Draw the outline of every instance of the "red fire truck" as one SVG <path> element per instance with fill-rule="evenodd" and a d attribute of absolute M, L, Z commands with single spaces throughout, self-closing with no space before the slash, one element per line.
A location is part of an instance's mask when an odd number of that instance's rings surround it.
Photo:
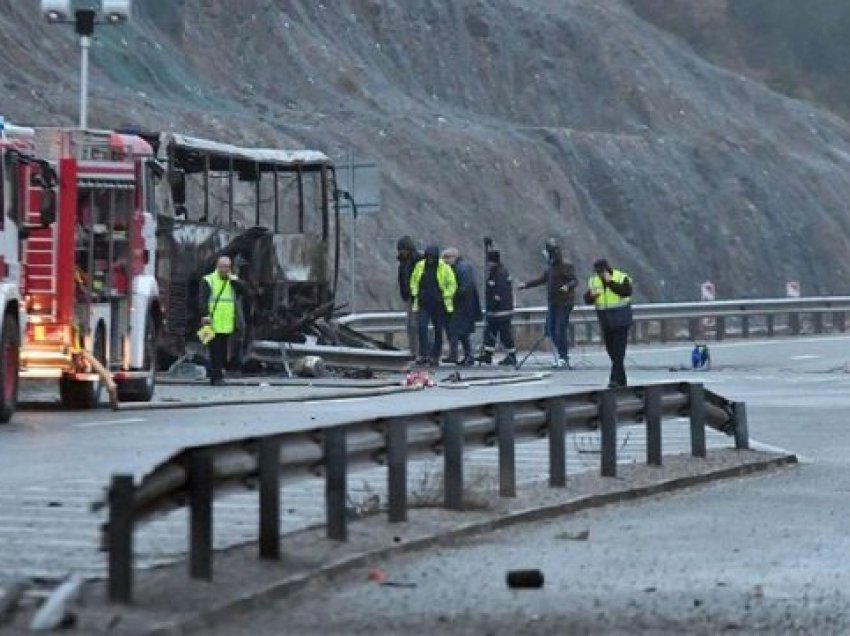
<path fill-rule="evenodd" d="M 148 143 L 136 136 L 104 131 L 72 130 L 49 128 L 35 130 L 35 147 L 37 154 L 50 160 L 57 176 L 57 210 L 55 223 L 30 229 L 21 252 L 21 287 L 27 320 L 20 356 L 22 378 L 58 378 L 62 403 L 68 407 L 91 408 L 99 403 L 104 383 L 114 379 L 119 400 L 150 401 L 154 391 L 156 340 L 161 322 L 158 287 L 155 275 L 156 241 L 156 184 L 163 173 Z M 44 191 L 31 179 L 24 179 L 27 225 L 34 225 Z"/>
<path fill-rule="evenodd" d="M 21 299 L 21 267 L 20 263 L 21 243 L 30 231 L 29 220 L 38 227 L 52 223 L 55 213 L 55 173 L 47 161 L 37 158 L 34 154 L 34 130 L 10 125 L 0 118 L 0 199 L 3 203 L 3 212 L 0 216 L 0 306 L 2 313 L 0 328 L 0 423 L 8 422 L 16 407 L 18 394 L 19 352 L 22 335 L 26 322 Z M 37 191 L 41 194 L 25 199 L 27 192 Z"/>

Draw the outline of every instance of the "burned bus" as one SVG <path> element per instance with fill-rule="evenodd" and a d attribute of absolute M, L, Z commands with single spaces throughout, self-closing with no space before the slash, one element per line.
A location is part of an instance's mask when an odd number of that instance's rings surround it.
<path fill-rule="evenodd" d="M 320 152 L 248 148 L 171 133 L 143 134 L 165 167 L 165 183 L 158 197 L 158 249 L 157 274 L 165 320 L 159 348 L 161 369 L 193 349 L 200 350 L 195 333 L 200 325 L 199 286 L 202 277 L 212 271 L 219 255 L 231 256 L 235 272 L 253 291 L 242 306 L 246 326 L 235 346 L 237 354 L 251 340 L 295 340 L 306 321 L 331 316 L 339 266 L 339 211 L 335 199 L 334 170 L 330 159 Z"/>

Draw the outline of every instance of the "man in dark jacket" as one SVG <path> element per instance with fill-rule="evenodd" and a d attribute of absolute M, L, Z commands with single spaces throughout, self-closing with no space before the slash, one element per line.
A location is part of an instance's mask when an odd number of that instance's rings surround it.
<path fill-rule="evenodd" d="M 480 301 L 475 279 L 475 273 L 471 264 L 461 257 L 457 248 L 449 247 L 442 252 L 442 260 L 453 268 L 457 284 L 454 300 L 454 311 L 448 326 L 449 354 L 442 362 L 469 366 L 473 366 L 475 362 L 470 338 L 475 329 L 475 324 L 482 316 Z M 458 361 L 458 342 L 462 346 L 464 357 Z"/>
<path fill-rule="evenodd" d="M 416 355 L 419 351 L 418 334 L 418 323 L 416 313 L 413 307 L 413 300 L 410 290 L 410 281 L 413 270 L 417 262 L 421 260 L 422 256 L 418 251 L 413 240 L 410 236 L 402 236 L 397 243 L 398 275 L 399 294 L 405 305 L 406 315 L 406 327 L 408 342 L 408 347 L 412 354 Z"/>
<path fill-rule="evenodd" d="M 512 280 L 509 272 L 505 266 L 501 264 L 500 251 L 490 248 L 486 254 L 488 271 L 486 286 L 486 318 L 484 340 L 484 352 L 480 360 L 483 364 L 491 364 L 497 337 L 507 352 L 506 357 L 498 363 L 507 366 L 516 366 L 516 348 L 512 328 L 512 319 L 514 307 L 513 286 Z"/>
<path fill-rule="evenodd" d="M 573 264 L 565 261 L 560 247 L 555 239 L 548 239 L 545 246 L 545 253 L 549 266 L 538 278 L 519 284 L 518 289 L 525 289 L 546 285 L 547 293 L 547 311 L 545 332 L 552 342 L 554 350 L 553 368 L 569 368 L 569 341 L 568 334 L 570 314 L 575 305 L 575 289 L 578 283 Z"/>
<path fill-rule="evenodd" d="M 595 305 L 598 320 L 608 355 L 612 363 L 609 384 L 609 388 L 625 387 L 627 383 L 624 361 L 627 347 L 629 330 L 632 324 L 631 296 L 633 292 L 631 279 L 625 272 L 612 268 L 606 259 L 599 259 L 594 264 L 594 275 L 589 278 L 587 291 L 584 296 L 585 303 Z"/>

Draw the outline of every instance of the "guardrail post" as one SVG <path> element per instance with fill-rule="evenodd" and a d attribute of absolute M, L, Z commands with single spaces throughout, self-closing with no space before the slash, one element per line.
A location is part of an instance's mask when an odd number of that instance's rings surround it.
<path fill-rule="evenodd" d="M 547 417 L 549 444 L 549 471 L 550 475 L 549 482 L 551 487 L 566 487 L 566 481 L 566 403 L 564 398 L 553 398 L 548 401 L 547 408 Z"/>
<path fill-rule="evenodd" d="M 689 385 L 689 403 L 691 444 L 692 456 L 697 457 L 706 457 L 705 424 L 706 420 L 704 394 L 704 389 L 702 383 L 693 383 Z"/>
<path fill-rule="evenodd" d="M 569 342 L 573 346 L 575 346 L 577 342 L 576 337 L 576 332 L 575 325 L 571 324 L 568 329 Z"/>
<path fill-rule="evenodd" d="M 670 339 L 669 329 L 670 331 L 670 321 L 666 319 L 659 319 L 660 332 L 659 336 L 660 338 L 660 342 L 665 343 Z"/>
<path fill-rule="evenodd" d="M 732 404 L 733 412 L 733 417 L 735 425 L 735 445 L 737 450 L 747 450 L 751 447 L 749 445 L 748 428 L 746 406 L 745 402 L 735 402 Z"/>
<path fill-rule="evenodd" d="M 630 342 L 633 344 L 638 344 L 639 339 L 638 336 L 638 330 L 637 326 L 634 322 L 629 329 Z"/>
<path fill-rule="evenodd" d="M 725 339 L 726 333 L 726 316 L 718 316 L 716 319 L 716 340 L 721 341 Z"/>
<path fill-rule="evenodd" d="M 586 322 L 585 325 L 586 339 L 588 344 L 593 344 L 593 338 L 594 331 L 592 322 Z"/>
<path fill-rule="evenodd" d="M 499 467 L 499 493 L 501 497 L 516 497 L 515 435 L 513 404 L 501 404 L 496 407 L 496 425 L 498 441 Z"/>
<path fill-rule="evenodd" d="M 259 443 L 258 465 L 259 471 L 259 555 L 261 559 L 280 560 L 280 439 L 262 439 Z"/>
<path fill-rule="evenodd" d="M 455 412 L 448 412 L 443 415 L 444 474 L 444 504 L 447 509 L 454 510 L 463 510 L 463 459 L 464 429 L 463 422 Z"/>
<path fill-rule="evenodd" d="M 617 435 L 617 399 L 615 390 L 605 390 L 600 393 L 599 413 L 600 425 L 601 467 L 601 476 L 606 477 L 616 477 L 617 471 L 616 465 L 617 461 L 617 451 L 616 447 Z"/>
<path fill-rule="evenodd" d="M 662 466 L 662 389 L 658 386 L 647 386 L 644 398 L 644 409 L 646 421 L 646 428 L 647 462 L 649 465 Z"/>
<path fill-rule="evenodd" d="M 188 460 L 188 487 L 190 514 L 190 546 L 189 565 L 191 578 L 208 580 L 212 580 L 212 552 L 213 494 L 214 468 L 212 455 L 204 450 L 197 450 L 190 453 Z"/>
<path fill-rule="evenodd" d="M 767 324 L 767 333 L 768 337 L 775 337 L 775 315 L 769 313 L 766 318 Z"/>
<path fill-rule="evenodd" d="M 823 334 L 824 330 L 824 325 L 823 314 L 819 312 L 815 312 L 812 316 L 813 321 L 814 325 L 814 330 L 816 334 Z"/>
<path fill-rule="evenodd" d="M 741 318 L 741 322 L 742 338 L 746 339 L 750 337 L 750 319 L 749 315 L 743 315 Z"/>
<path fill-rule="evenodd" d="M 834 312 L 833 319 L 834 328 L 836 328 L 842 333 L 846 332 L 846 315 L 844 311 Z"/>
<path fill-rule="evenodd" d="M 702 339 L 701 324 L 701 320 L 698 318 L 692 318 L 688 320 L 689 338 L 692 341 L 697 341 Z"/>
<path fill-rule="evenodd" d="M 403 421 L 394 421 L 390 420 L 387 424 L 388 500 L 388 519 L 390 523 L 407 522 L 407 423 Z"/>
<path fill-rule="evenodd" d="M 799 335 L 801 328 L 800 317 L 798 313 L 790 313 L 788 316 L 788 323 L 793 335 Z"/>
<path fill-rule="evenodd" d="M 324 430 L 325 480 L 327 537 L 332 540 L 339 541 L 347 541 L 347 463 L 346 430 L 341 427 L 333 427 Z"/>
<path fill-rule="evenodd" d="M 113 602 L 129 603 L 132 597 L 133 513 L 134 484 L 132 475 L 113 475 L 109 491 L 109 516 L 107 529 L 108 545 L 108 599 Z"/>

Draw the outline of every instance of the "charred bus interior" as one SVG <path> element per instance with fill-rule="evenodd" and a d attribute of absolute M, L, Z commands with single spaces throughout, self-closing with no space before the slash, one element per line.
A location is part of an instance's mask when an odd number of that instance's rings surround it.
<path fill-rule="evenodd" d="M 223 254 L 232 257 L 234 271 L 253 292 L 241 305 L 242 324 L 233 357 L 237 366 L 250 341 L 263 340 L 302 342 L 311 334 L 321 336 L 322 329 L 315 324 L 332 315 L 339 259 L 339 228 L 332 163 L 320 152 L 246 148 L 175 134 L 144 134 L 167 169 L 158 198 L 158 279 L 165 312 L 165 326 L 160 345 L 160 367 L 164 367 L 193 349 L 200 351 L 195 333 L 200 323 L 199 286 L 201 278 L 214 269 L 217 258 Z"/>

